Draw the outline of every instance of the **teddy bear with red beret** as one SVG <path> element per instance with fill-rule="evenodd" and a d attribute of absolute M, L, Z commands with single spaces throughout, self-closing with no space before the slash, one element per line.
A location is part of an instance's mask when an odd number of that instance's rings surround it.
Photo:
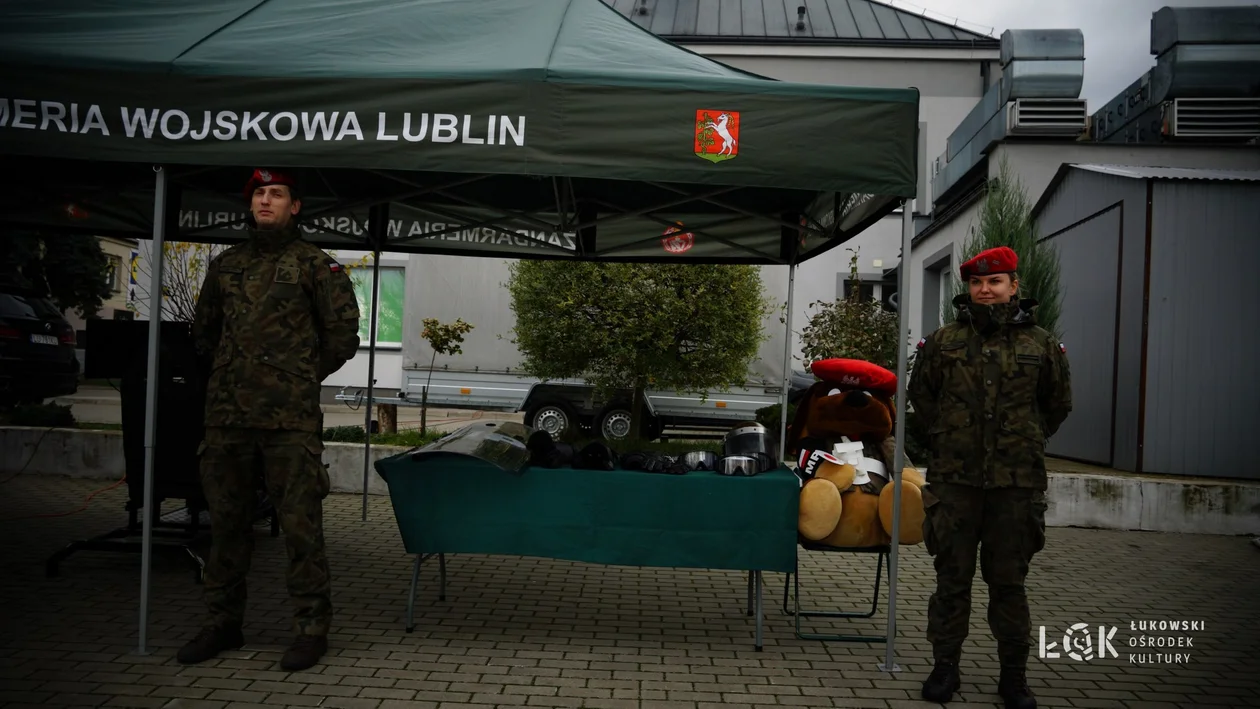
<path fill-rule="evenodd" d="M 865 360 L 834 358 L 813 362 L 809 368 L 819 381 L 812 385 L 798 406 L 785 443 L 785 451 L 798 455 L 797 475 L 802 480 L 797 531 L 804 540 L 834 547 L 857 548 L 883 545 L 891 543 L 894 486 L 890 485 L 895 452 L 893 399 L 898 385 L 895 373 Z M 902 509 L 898 541 L 903 544 L 919 544 L 922 540 L 923 507 L 921 490 L 925 479 L 907 460 L 902 472 Z"/>

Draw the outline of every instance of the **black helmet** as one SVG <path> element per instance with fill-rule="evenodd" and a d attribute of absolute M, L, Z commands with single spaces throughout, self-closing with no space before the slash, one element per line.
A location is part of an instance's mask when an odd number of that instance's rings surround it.
<path fill-rule="evenodd" d="M 777 459 L 776 447 L 768 429 L 760 423 L 753 421 L 739 423 L 726 434 L 723 441 L 723 455 L 728 456 L 757 454 L 766 456 L 771 460 Z"/>

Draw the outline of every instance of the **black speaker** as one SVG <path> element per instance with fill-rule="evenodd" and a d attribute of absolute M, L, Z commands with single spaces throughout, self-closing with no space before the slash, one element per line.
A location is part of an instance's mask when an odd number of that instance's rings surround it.
<path fill-rule="evenodd" d="M 184 500 L 191 510 L 205 510 L 205 500 L 200 482 L 197 450 L 204 435 L 205 377 L 195 353 L 190 324 L 182 322 L 162 322 L 159 334 L 159 362 L 154 445 L 154 508 L 164 499 Z M 95 378 L 120 378 L 122 432 L 126 475 L 132 510 L 142 505 L 145 474 L 145 432 L 147 404 L 148 346 L 150 323 L 146 321 L 89 320 L 86 354 L 90 372 L 87 376 Z"/>

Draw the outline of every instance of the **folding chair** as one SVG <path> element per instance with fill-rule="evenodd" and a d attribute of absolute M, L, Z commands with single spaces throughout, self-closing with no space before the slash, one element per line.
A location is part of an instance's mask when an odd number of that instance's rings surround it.
<path fill-rule="evenodd" d="M 798 546 L 798 558 L 800 549 L 830 553 L 837 552 L 863 554 L 877 554 L 878 558 L 871 607 L 868 612 L 832 610 L 801 610 L 799 560 L 796 566 L 796 571 L 785 576 L 783 603 L 783 610 L 785 614 L 794 616 L 796 636 L 801 639 L 846 642 L 887 642 L 887 635 L 823 634 L 802 632 L 801 617 L 854 618 L 872 618 L 878 608 L 878 601 L 882 572 L 887 564 L 891 576 L 891 567 L 888 559 L 892 546 L 887 544 L 864 547 L 837 547 L 810 541 L 800 538 Z M 788 604 L 789 586 L 795 576 L 795 583 L 793 593 L 793 608 L 789 611 Z"/>

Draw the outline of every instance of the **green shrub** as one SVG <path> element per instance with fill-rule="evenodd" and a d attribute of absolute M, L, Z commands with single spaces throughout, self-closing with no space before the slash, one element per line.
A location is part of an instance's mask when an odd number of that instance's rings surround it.
<path fill-rule="evenodd" d="M 73 428 L 77 425 L 69 405 L 60 405 L 53 403 L 47 404 L 21 404 L 16 406 L 4 415 L 2 421 L 5 425 L 49 428 L 54 427 Z"/>
<path fill-rule="evenodd" d="M 371 442 L 375 445 L 383 445 L 413 447 L 418 447 L 426 445 L 443 437 L 446 433 L 430 429 L 423 432 L 416 430 L 401 430 L 396 433 L 380 433 L 372 435 Z M 351 425 L 325 428 L 323 432 L 323 440 L 327 442 L 364 443 L 366 439 L 364 427 Z"/>
<path fill-rule="evenodd" d="M 346 442 L 361 443 L 365 441 L 365 432 L 363 426 L 337 426 L 325 428 L 323 432 L 323 440 L 333 442 Z"/>

